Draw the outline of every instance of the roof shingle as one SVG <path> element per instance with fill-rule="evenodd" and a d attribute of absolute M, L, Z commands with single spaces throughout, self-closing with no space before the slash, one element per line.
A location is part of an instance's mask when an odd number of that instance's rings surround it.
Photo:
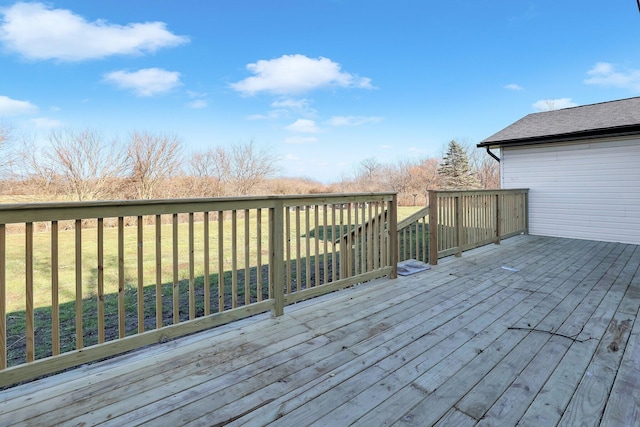
<path fill-rule="evenodd" d="M 531 114 L 526 116 L 481 142 L 478 147 L 505 145 L 528 142 L 533 143 L 563 139 L 572 135 L 589 134 L 596 134 L 604 136 L 608 133 L 614 134 L 622 130 L 640 126 L 640 97 L 625 99 L 581 106 Z"/>

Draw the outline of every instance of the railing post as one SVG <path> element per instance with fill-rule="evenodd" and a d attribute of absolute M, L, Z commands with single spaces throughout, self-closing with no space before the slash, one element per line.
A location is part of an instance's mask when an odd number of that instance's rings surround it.
<path fill-rule="evenodd" d="M 461 257 L 462 253 L 462 248 L 464 240 L 463 237 L 463 229 L 462 225 L 463 221 L 462 216 L 462 193 L 459 193 L 455 198 L 455 226 L 457 251 L 455 254 L 456 257 Z"/>
<path fill-rule="evenodd" d="M 392 269 L 391 273 L 389 278 L 393 279 L 397 279 L 397 265 L 399 257 L 398 233 L 397 230 L 397 194 L 394 194 L 391 202 L 389 205 L 389 217 L 388 221 L 389 227 L 389 236 L 391 265 Z"/>
<path fill-rule="evenodd" d="M 0 224 L 0 370 L 6 369 L 7 365 L 6 330 L 7 330 L 6 323 L 6 274 L 6 229 L 4 224 Z"/>
<path fill-rule="evenodd" d="M 496 222 L 496 235 L 495 244 L 500 244 L 502 231 L 501 232 L 502 211 L 500 208 L 500 194 L 498 191 L 495 196 Z"/>
<path fill-rule="evenodd" d="M 529 191 L 527 188 L 524 193 L 524 223 L 524 232 L 525 234 L 529 234 L 529 217 L 528 213 L 529 209 L 529 204 L 528 197 Z"/>
<path fill-rule="evenodd" d="M 269 282 L 271 287 L 271 294 L 274 299 L 274 305 L 272 309 L 272 316 L 276 317 L 284 315 L 284 285 L 282 281 L 284 274 L 284 210 L 283 201 L 277 200 L 274 207 L 270 208 L 269 215 L 270 224 L 269 237 L 270 256 L 269 265 Z"/>
<path fill-rule="evenodd" d="M 437 265 L 438 261 L 438 202 L 437 191 L 430 190 L 428 191 L 429 215 L 429 264 L 433 265 Z"/>

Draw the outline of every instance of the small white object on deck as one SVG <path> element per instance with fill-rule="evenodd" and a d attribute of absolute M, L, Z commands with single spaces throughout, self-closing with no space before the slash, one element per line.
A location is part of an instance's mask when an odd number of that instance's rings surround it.
<path fill-rule="evenodd" d="M 519 269 L 514 267 L 502 266 L 501 268 L 508 271 L 517 272 L 519 271 Z"/>
<path fill-rule="evenodd" d="M 398 263 L 398 274 L 404 276 L 410 275 L 430 269 L 432 267 L 428 264 L 414 259 L 408 259 Z"/>

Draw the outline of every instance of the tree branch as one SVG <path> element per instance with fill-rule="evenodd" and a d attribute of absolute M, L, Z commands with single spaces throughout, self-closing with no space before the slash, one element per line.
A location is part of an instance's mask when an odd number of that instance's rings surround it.
<path fill-rule="evenodd" d="M 534 332 L 546 333 L 555 336 L 566 338 L 575 342 L 586 342 L 594 338 L 590 337 L 586 339 L 581 340 L 576 338 L 582 330 L 577 334 L 573 336 L 569 336 L 564 334 L 556 333 L 552 331 L 543 330 L 534 328 L 512 327 L 508 327 L 507 330 L 521 330 L 525 331 Z"/>

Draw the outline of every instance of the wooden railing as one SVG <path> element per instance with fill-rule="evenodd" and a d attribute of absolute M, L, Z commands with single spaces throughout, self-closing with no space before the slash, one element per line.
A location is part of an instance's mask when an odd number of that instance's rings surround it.
<path fill-rule="evenodd" d="M 0 206 L 0 387 L 211 327 L 270 310 L 276 317 L 283 313 L 285 305 L 382 276 L 395 277 L 397 254 L 396 225 L 396 195 L 388 193 L 305 196 L 31 204 Z"/>
<path fill-rule="evenodd" d="M 427 263 L 429 260 L 428 256 L 429 240 L 428 228 L 429 206 L 419 210 L 410 216 L 399 222 L 397 227 L 398 241 L 398 249 L 399 261 L 414 259 Z"/>
<path fill-rule="evenodd" d="M 463 251 L 490 243 L 498 243 L 505 238 L 528 231 L 528 190 L 524 189 L 508 190 L 448 191 L 429 191 L 429 263 L 435 265 L 439 258 L 450 255 L 459 256 Z"/>
<path fill-rule="evenodd" d="M 399 261 L 414 259 L 435 265 L 438 259 L 450 255 L 459 255 L 463 251 L 491 243 L 499 243 L 501 239 L 527 232 L 527 204 L 528 190 L 512 190 L 441 191 L 429 191 L 429 206 L 422 208 L 397 224 L 397 241 Z"/>

